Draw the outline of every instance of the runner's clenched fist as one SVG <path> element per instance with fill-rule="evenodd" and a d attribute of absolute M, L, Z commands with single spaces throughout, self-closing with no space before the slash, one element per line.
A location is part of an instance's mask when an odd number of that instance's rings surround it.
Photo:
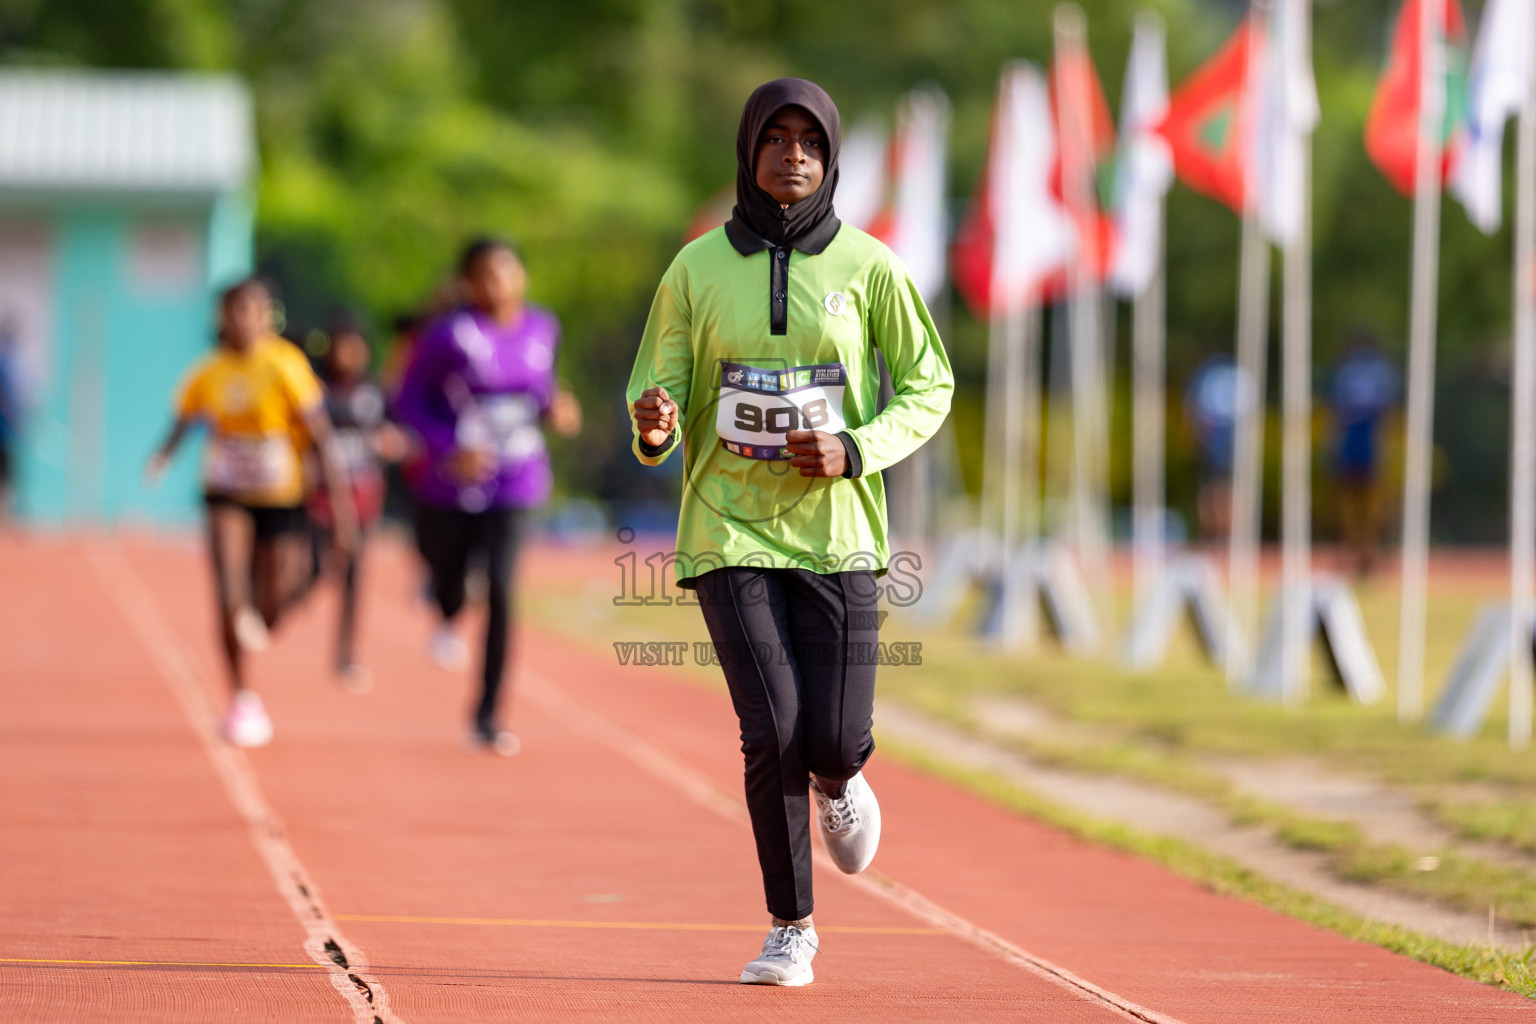
<path fill-rule="evenodd" d="M 787 433 L 785 447 L 794 454 L 789 464 L 799 469 L 803 477 L 841 477 L 847 468 L 847 452 L 842 440 L 837 435 L 821 431 L 798 430 Z"/>
<path fill-rule="evenodd" d="M 678 423 L 678 408 L 665 388 L 657 386 L 646 389 L 633 405 L 632 412 L 641 442 L 653 448 L 661 447 L 675 430 Z"/>

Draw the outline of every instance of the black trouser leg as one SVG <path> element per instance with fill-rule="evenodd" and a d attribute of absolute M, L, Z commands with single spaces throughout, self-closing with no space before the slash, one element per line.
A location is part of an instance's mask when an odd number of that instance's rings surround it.
<path fill-rule="evenodd" d="M 795 659 L 801 670 L 804 708 L 803 759 L 811 774 L 842 783 L 857 773 L 873 753 L 872 722 L 876 667 L 875 649 L 878 638 L 877 595 L 874 573 L 865 571 L 823 575 L 793 569 L 788 584 L 792 595 L 787 607 Z"/>
<path fill-rule="evenodd" d="M 482 671 L 482 690 L 475 714 L 475 722 L 482 731 L 494 731 L 499 697 L 504 681 L 511 640 L 513 604 L 513 580 L 524 526 L 525 512 L 520 509 L 496 509 L 476 514 L 475 549 L 483 553 L 487 582 L 487 619 Z"/>
<path fill-rule="evenodd" d="M 462 608 L 465 598 L 465 577 L 471 542 L 470 514 L 457 510 L 421 504 L 416 509 L 416 525 L 418 544 L 430 570 L 433 597 L 444 619 L 453 619 Z"/>
<path fill-rule="evenodd" d="M 877 634 L 873 573 L 857 572 L 823 576 L 802 570 L 730 568 L 706 573 L 697 580 L 702 613 L 717 648 L 741 729 L 746 794 L 770 915 L 791 921 L 811 915 L 813 908 L 809 795 L 810 773 L 842 781 L 857 773 L 872 752 L 871 726 L 874 685 L 873 649 Z"/>
<path fill-rule="evenodd" d="M 357 585 L 363 540 L 359 535 L 356 549 L 346 556 L 341 577 L 341 599 L 338 626 L 337 665 L 340 670 L 354 663 L 357 610 Z"/>

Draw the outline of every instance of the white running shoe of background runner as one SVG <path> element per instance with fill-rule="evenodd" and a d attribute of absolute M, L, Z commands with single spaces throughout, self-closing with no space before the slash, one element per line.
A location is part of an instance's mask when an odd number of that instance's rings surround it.
<path fill-rule="evenodd" d="M 350 662 L 340 668 L 338 672 L 338 680 L 341 686 L 346 692 L 356 695 L 363 695 L 372 691 L 374 684 L 374 678 L 372 672 L 366 666 L 356 662 Z"/>
<path fill-rule="evenodd" d="M 521 751 L 521 742 L 518 736 L 512 732 L 491 727 L 482 728 L 478 725 L 471 728 L 469 739 L 471 747 L 506 757 L 516 756 Z"/>
<path fill-rule="evenodd" d="M 469 656 L 468 646 L 456 633 L 450 623 L 443 623 L 434 631 L 430 643 L 430 652 L 432 660 L 438 667 L 447 671 L 462 671 L 468 666 Z"/>
<path fill-rule="evenodd" d="M 817 937 L 814 927 L 799 928 L 791 925 L 772 927 L 765 940 L 759 957 L 746 965 L 740 976 L 740 983 L 797 987 L 809 984 L 815 979 L 811 963 L 817 952 Z"/>
<path fill-rule="evenodd" d="M 221 728 L 222 735 L 230 743 L 241 748 L 254 748 L 266 745 L 273 737 L 273 727 L 259 695 L 252 691 L 242 690 L 235 694 Z"/>
<path fill-rule="evenodd" d="M 817 801 L 819 829 L 827 852 L 837 867 L 846 874 L 858 874 L 868 867 L 875 855 L 881 835 L 881 817 L 879 805 L 873 792 L 860 772 L 844 783 L 843 793 L 835 798 L 826 796 L 812 778 L 811 791 Z"/>
<path fill-rule="evenodd" d="M 244 605 L 235 611 L 233 618 L 233 629 L 237 643 L 245 652 L 256 653 L 266 650 L 270 642 L 269 630 L 260 614 L 251 605 Z"/>

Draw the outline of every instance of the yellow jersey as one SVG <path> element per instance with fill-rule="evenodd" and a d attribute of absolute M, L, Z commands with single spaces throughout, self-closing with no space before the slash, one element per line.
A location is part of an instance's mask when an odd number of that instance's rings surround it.
<path fill-rule="evenodd" d="M 258 340 L 242 353 L 223 346 L 192 368 L 181 389 L 176 408 L 179 417 L 204 422 L 211 431 L 204 466 L 205 491 L 254 506 L 296 506 L 304 500 L 304 479 L 300 456 L 309 439 L 304 419 L 323 404 L 323 387 L 300 349 L 282 338 L 271 336 Z"/>

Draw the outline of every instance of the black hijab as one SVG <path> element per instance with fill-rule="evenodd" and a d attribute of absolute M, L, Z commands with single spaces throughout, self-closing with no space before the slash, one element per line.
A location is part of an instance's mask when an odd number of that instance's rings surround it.
<path fill-rule="evenodd" d="M 840 146 L 840 117 L 834 102 L 820 86 L 802 78 L 781 78 L 757 87 L 745 104 L 739 126 L 736 147 L 737 158 L 736 205 L 725 230 L 734 247 L 745 256 L 773 246 L 790 246 L 812 254 L 822 252 L 841 227 L 832 205 L 837 183 Z M 827 141 L 823 183 L 815 193 L 785 208 L 756 183 L 755 166 L 759 140 L 766 125 L 777 111 L 791 105 L 805 109 L 821 126 Z"/>

